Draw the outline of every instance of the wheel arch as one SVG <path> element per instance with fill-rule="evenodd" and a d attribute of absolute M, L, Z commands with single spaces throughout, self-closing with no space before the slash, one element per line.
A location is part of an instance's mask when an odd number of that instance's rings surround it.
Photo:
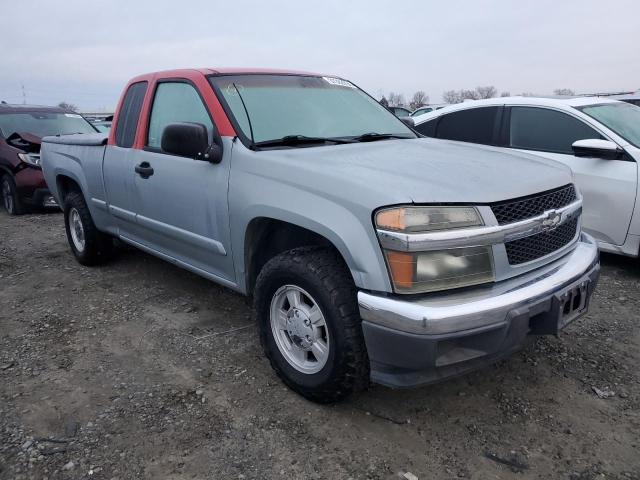
<path fill-rule="evenodd" d="M 252 219 L 245 230 L 243 260 L 244 258 L 244 278 L 246 293 L 252 293 L 258 275 L 263 266 L 272 258 L 283 252 L 296 248 L 306 246 L 322 246 L 336 250 L 344 262 L 348 265 L 345 257 L 337 246 L 324 235 L 318 232 L 291 222 L 271 217 L 261 216 Z"/>
<path fill-rule="evenodd" d="M 56 188 L 58 196 L 58 201 L 60 206 L 64 208 L 64 201 L 66 197 L 70 192 L 74 191 L 84 195 L 82 188 L 80 184 L 76 179 L 71 176 L 67 174 L 58 174 L 56 177 Z"/>

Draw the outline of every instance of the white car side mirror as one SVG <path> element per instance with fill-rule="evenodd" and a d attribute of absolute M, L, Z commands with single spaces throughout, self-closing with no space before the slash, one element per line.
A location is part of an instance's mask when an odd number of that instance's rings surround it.
<path fill-rule="evenodd" d="M 590 157 L 608 159 L 621 159 L 625 151 L 612 141 L 600 139 L 585 139 L 576 141 L 571 145 L 575 156 L 580 157 Z"/>

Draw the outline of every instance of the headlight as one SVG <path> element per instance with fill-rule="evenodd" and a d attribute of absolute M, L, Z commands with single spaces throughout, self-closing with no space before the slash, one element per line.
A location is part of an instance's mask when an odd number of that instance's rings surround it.
<path fill-rule="evenodd" d="M 18 156 L 22 162 L 23 162 L 36 167 L 41 167 L 40 160 L 40 156 L 39 154 L 29 153 L 25 154 L 21 153 Z"/>
<path fill-rule="evenodd" d="M 397 293 L 421 293 L 470 286 L 494 281 L 492 246 L 470 246 L 468 247 L 429 251 L 408 252 L 389 249 L 384 251 L 394 288 Z M 444 206 L 432 207 L 406 206 L 381 210 L 375 215 L 376 227 L 381 230 L 406 234 L 407 241 L 421 233 L 479 226 L 483 225 L 482 218 L 475 207 Z"/>
<path fill-rule="evenodd" d="M 395 290 L 399 293 L 421 293 L 456 288 L 494 281 L 492 249 L 488 246 L 481 247 L 470 247 L 424 252 L 403 252 L 389 251 L 385 252 Z"/>
<path fill-rule="evenodd" d="M 478 226 L 483 224 L 475 207 L 468 207 L 445 206 L 437 207 L 415 207 L 411 206 L 386 209 L 379 211 L 376 215 L 376 221 L 377 227 L 386 230 L 408 233 L 422 232 Z"/>

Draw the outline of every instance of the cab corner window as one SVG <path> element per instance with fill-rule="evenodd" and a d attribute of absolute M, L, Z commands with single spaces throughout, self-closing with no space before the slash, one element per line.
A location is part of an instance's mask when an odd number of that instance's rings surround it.
<path fill-rule="evenodd" d="M 141 109 L 148 83 L 146 82 L 139 82 L 131 85 L 128 89 L 126 94 L 120 111 L 115 129 L 115 137 L 116 145 L 120 147 L 129 148 L 133 146 L 137 129 Z"/>
<path fill-rule="evenodd" d="M 164 82 L 157 85 L 150 117 L 147 143 L 149 147 L 160 149 L 162 134 L 166 126 L 172 123 L 185 122 L 198 123 L 206 126 L 210 139 L 213 129 L 213 123 L 197 91 L 191 84 L 184 82 Z"/>
<path fill-rule="evenodd" d="M 450 113 L 443 116 L 438 124 L 436 134 L 436 138 L 483 144 L 494 144 L 494 129 L 497 115 L 500 107 L 496 106 L 494 107 L 486 107 L 472 108 Z"/>
<path fill-rule="evenodd" d="M 572 145 L 576 140 L 591 139 L 603 139 L 599 133 L 582 121 L 562 112 L 540 107 L 514 107 L 511 109 L 510 124 L 509 145 L 513 148 L 525 149 L 573 155 Z"/>

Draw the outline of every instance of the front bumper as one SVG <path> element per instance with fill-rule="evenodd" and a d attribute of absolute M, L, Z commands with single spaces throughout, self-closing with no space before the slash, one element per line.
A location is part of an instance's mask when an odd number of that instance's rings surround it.
<path fill-rule="evenodd" d="M 521 348 L 529 334 L 554 333 L 557 323 L 557 301 L 559 295 L 571 288 L 584 286 L 588 301 L 597 282 L 600 268 L 597 244 L 592 237 L 583 234 L 573 251 L 555 262 L 527 274 L 482 288 L 474 287 L 456 292 L 441 292 L 417 297 L 377 295 L 361 291 L 357 293 L 364 334 L 371 365 L 371 377 L 374 382 L 396 387 L 410 387 L 433 382 L 465 373 L 502 358 Z"/>

